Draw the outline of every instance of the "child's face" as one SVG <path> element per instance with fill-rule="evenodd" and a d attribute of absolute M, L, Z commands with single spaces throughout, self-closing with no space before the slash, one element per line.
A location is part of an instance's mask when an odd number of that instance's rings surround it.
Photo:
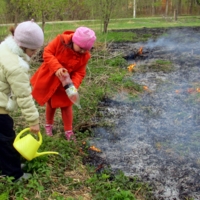
<path fill-rule="evenodd" d="M 82 54 L 86 52 L 87 50 L 82 48 L 76 44 L 74 42 L 73 44 L 73 48 L 75 52 L 80 53 Z"/>
<path fill-rule="evenodd" d="M 35 50 L 26 48 L 25 51 L 26 54 L 30 57 L 31 57 L 38 51 L 34 49 Z"/>

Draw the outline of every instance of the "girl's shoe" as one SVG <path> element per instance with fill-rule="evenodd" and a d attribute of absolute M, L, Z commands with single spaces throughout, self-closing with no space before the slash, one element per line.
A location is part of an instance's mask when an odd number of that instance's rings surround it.
<path fill-rule="evenodd" d="M 71 140 L 76 141 L 76 138 L 74 133 L 72 132 L 74 131 L 65 131 L 65 137 L 69 142 Z"/>
<path fill-rule="evenodd" d="M 46 135 L 51 136 L 52 138 L 53 135 L 52 131 L 53 127 L 54 126 L 50 124 L 46 124 L 45 127 Z"/>

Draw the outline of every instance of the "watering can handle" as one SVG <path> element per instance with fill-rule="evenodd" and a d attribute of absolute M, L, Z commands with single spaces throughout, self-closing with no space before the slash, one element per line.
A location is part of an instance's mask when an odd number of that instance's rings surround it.
<path fill-rule="evenodd" d="M 20 140 L 21 135 L 28 131 L 30 131 L 30 128 L 26 128 L 24 129 L 18 134 L 17 135 L 15 139 L 15 143 L 16 142 L 19 140 Z M 39 139 L 38 143 L 39 142 L 40 145 L 42 142 L 42 136 L 40 132 L 38 132 Z"/>

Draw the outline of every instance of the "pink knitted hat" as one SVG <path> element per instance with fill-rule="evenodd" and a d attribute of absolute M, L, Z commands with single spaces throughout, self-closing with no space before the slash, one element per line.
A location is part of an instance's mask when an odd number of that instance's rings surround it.
<path fill-rule="evenodd" d="M 14 39 L 19 46 L 35 50 L 36 49 L 40 48 L 43 45 L 44 41 L 44 35 L 42 30 L 38 24 L 37 24 L 32 20 L 30 21 L 23 22 L 19 24 L 18 25 L 15 30 L 14 35 Z"/>
<path fill-rule="evenodd" d="M 95 32 L 92 30 L 86 27 L 79 27 L 79 29 L 78 27 L 73 35 L 72 40 L 75 44 L 76 44 L 82 48 L 86 50 L 90 50 L 93 46 L 94 43 L 96 39 Z"/>

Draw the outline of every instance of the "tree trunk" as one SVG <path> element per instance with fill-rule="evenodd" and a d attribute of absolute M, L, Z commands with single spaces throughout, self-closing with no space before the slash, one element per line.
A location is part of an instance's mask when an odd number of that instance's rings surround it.
<path fill-rule="evenodd" d="M 45 21 L 45 15 L 43 10 L 42 13 L 42 29 L 44 33 Z"/>
<path fill-rule="evenodd" d="M 177 9 L 174 9 L 174 21 L 177 21 Z"/>
<path fill-rule="evenodd" d="M 136 0 L 133 0 L 133 18 L 136 18 Z"/>
<path fill-rule="evenodd" d="M 15 27 L 16 27 L 18 23 L 18 19 L 19 13 L 18 15 L 18 10 L 16 10 L 14 16 L 14 23 Z"/>
<path fill-rule="evenodd" d="M 177 9 L 178 11 L 177 10 L 178 14 L 179 16 L 181 14 L 182 4 L 182 0 L 179 0 L 178 3 L 178 7 Z"/>
<path fill-rule="evenodd" d="M 165 14 L 166 10 L 166 0 L 162 0 L 162 14 Z"/>
<path fill-rule="evenodd" d="M 190 3 L 189 15 L 190 14 L 192 14 L 193 10 L 194 0 L 191 0 Z"/>
<path fill-rule="evenodd" d="M 152 0 L 152 16 L 156 15 L 155 14 L 155 4 L 156 0 Z"/>
<path fill-rule="evenodd" d="M 168 16 L 169 4 L 169 0 L 166 0 L 165 12 L 165 16 Z"/>
<path fill-rule="evenodd" d="M 109 20 L 107 21 L 106 19 L 104 22 L 104 33 L 107 33 L 108 23 L 109 25 Z"/>

